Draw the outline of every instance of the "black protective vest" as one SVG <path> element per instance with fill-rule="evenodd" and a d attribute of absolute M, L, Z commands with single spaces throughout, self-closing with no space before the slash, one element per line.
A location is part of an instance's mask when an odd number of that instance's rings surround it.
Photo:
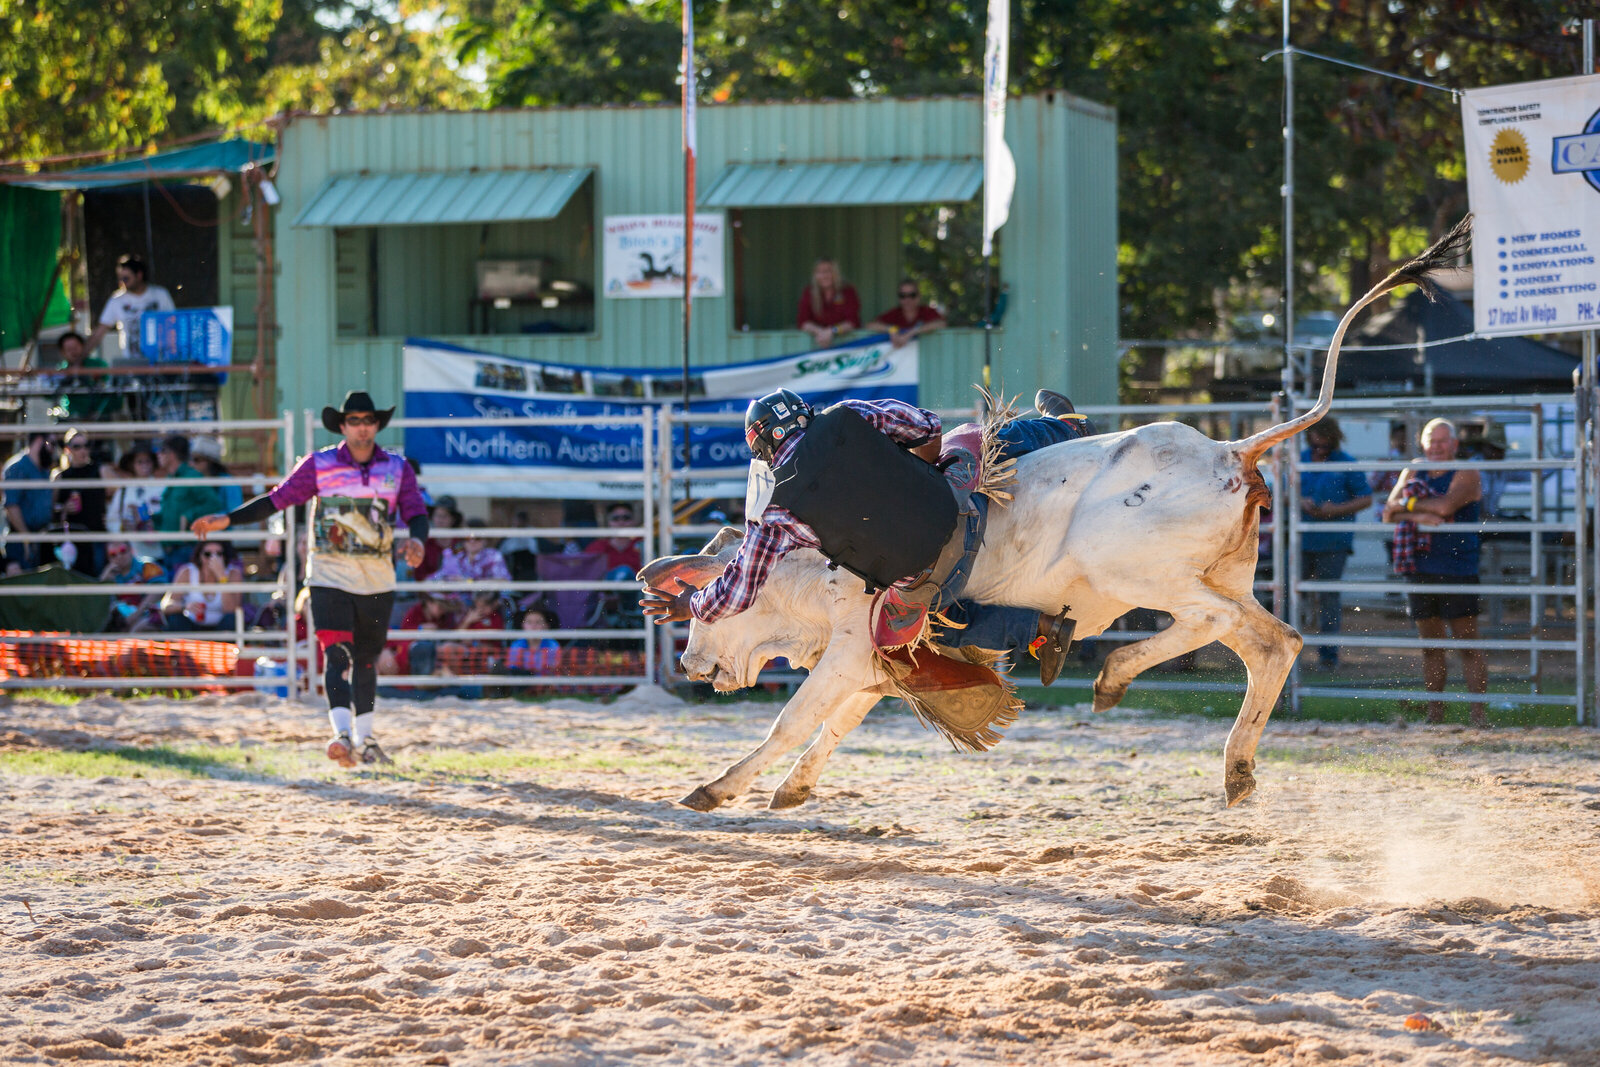
<path fill-rule="evenodd" d="M 954 531 L 958 512 L 955 498 L 942 472 L 908 452 L 850 408 L 839 403 L 814 417 L 791 458 L 773 471 L 775 486 L 770 502 L 783 507 L 815 530 L 824 555 L 879 589 L 931 567 Z"/>

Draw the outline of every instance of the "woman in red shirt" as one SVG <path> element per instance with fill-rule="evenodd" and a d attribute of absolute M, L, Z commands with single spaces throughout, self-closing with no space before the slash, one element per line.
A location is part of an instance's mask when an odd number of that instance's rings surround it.
<path fill-rule="evenodd" d="M 838 337 L 857 328 L 861 322 L 860 300 L 854 287 L 843 281 L 833 259 L 823 258 L 816 261 L 811 282 L 801 295 L 797 316 L 797 328 L 807 333 L 818 347 L 827 347 Z"/>

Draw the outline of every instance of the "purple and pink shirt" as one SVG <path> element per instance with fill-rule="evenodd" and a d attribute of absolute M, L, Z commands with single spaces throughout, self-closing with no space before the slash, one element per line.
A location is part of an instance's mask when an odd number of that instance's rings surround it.
<path fill-rule="evenodd" d="M 690 609 L 697 619 L 709 623 L 745 611 L 753 603 L 776 563 L 785 555 L 798 548 L 817 548 L 821 545 L 813 528 L 779 505 L 768 505 L 755 522 L 747 518 L 745 536 L 736 556 L 717 579 L 690 598 Z M 939 415 L 899 400 L 867 401 L 848 400 L 841 402 L 861 415 L 873 428 L 904 445 L 915 445 L 943 432 Z M 774 470 L 790 458 L 805 434 L 791 434 L 773 457 Z"/>
<path fill-rule="evenodd" d="M 377 447 L 367 464 L 356 463 L 345 442 L 307 455 L 270 495 L 273 506 L 279 510 L 310 502 L 307 518 L 313 537 L 307 560 L 306 585 L 340 589 L 358 596 L 392 591 L 397 583 L 392 551 L 397 528 L 428 511 L 412 470 L 401 455 Z"/>

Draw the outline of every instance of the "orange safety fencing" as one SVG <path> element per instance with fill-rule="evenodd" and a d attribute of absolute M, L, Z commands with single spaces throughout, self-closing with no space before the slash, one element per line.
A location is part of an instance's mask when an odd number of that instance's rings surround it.
<path fill-rule="evenodd" d="M 197 640 L 157 641 L 135 638 L 89 640 L 66 632 L 0 630 L 0 678 L 64 678 L 189 677 L 200 679 L 234 677 L 238 661 L 238 648 L 230 642 Z M 51 637 L 59 639 L 28 644 L 8 640 L 20 637 Z"/>
<path fill-rule="evenodd" d="M 607 686 L 562 685 L 558 680 L 564 677 L 615 677 L 644 676 L 646 658 L 641 650 L 598 649 L 587 647 L 565 647 L 556 652 L 545 670 L 534 672 L 512 670 L 505 665 L 506 653 L 495 643 L 441 643 L 437 670 L 443 675 L 498 675 L 506 677 L 505 688 L 516 693 L 548 694 L 555 693 L 572 693 L 596 695 L 620 692 L 634 683 Z M 380 685 L 406 688 L 404 673 L 380 676 Z"/>

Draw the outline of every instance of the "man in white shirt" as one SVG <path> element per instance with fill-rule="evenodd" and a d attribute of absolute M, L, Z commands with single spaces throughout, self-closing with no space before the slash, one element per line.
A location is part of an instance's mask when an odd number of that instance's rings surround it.
<path fill-rule="evenodd" d="M 148 283 L 148 266 L 141 258 L 130 253 L 119 258 L 116 270 L 120 287 L 109 299 L 87 343 L 88 352 L 94 353 L 107 333 L 114 327 L 118 332 L 122 359 L 142 359 L 140 319 L 145 311 L 174 310 L 175 305 L 167 288 Z"/>

